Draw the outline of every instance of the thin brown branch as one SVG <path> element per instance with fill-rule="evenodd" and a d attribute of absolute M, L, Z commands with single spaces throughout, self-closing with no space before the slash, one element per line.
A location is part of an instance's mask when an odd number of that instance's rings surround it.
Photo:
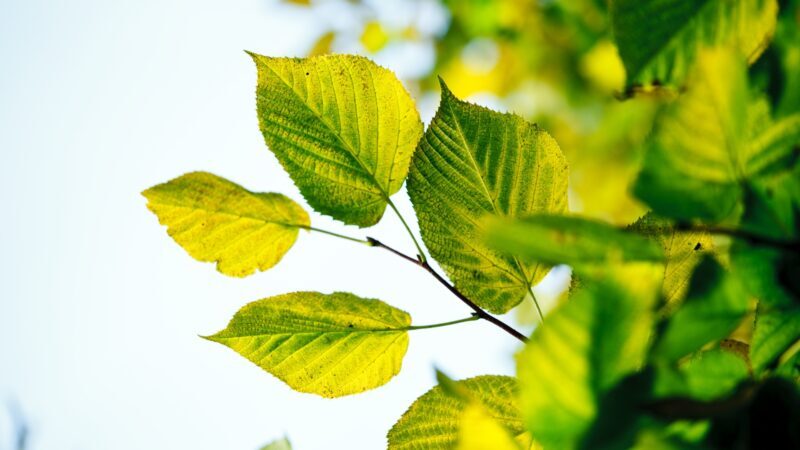
<path fill-rule="evenodd" d="M 474 311 L 475 316 L 491 323 L 500 328 L 512 336 L 523 342 L 527 342 L 528 338 L 516 330 L 500 320 L 488 313 L 468 298 L 433 269 L 428 262 L 419 258 L 416 259 L 397 250 L 369 236 L 367 240 L 372 246 L 382 248 L 422 268 L 432 275 L 438 282 L 444 286 L 461 301 Z"/>

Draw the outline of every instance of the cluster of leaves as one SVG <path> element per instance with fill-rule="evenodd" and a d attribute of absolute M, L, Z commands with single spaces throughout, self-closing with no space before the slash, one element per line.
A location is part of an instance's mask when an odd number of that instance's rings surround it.
<path fill-rule="evenodd" d="M 303 229 L 387 250 L 428 272 L 474 311 L 473 316 L 440 324 L 414 326 L 408 314 L 384 302 L 347 293 L 291 292 L 250 303 L 238 311 L 225 329 L 206 338 L 229 347 L 298 391 L 334 398 L 382 386 L 400 371 L 411 330 L 485 319 L 526 344 L 517 357 L 517 377 L 486 375 L 456 382 L 439 373 L 439 385 L 420 397 L 388 432 L 389 449 L 676 448 L 784 448 L 800 447 L 800 284 L 800 113 L 796 90 L 800 72 L 789 70 L 779 82 L 759 66 L 763 52 L 774 52 L 781 68 L 792 47 L 769 45 L 774 34 L 796 38 L 797 17 L 779 14 L 776 0 L 640 1 L 612 0 L 608 16 L 626 75 L 626 97 L 666 91 L 643 149 L 645 156 L 631 191 L 652 210 L 624 229 L 567 212 L 568 166 L 558 144 L 547 132 L 515 115 L 499 113 L 458 99 L 441 80 L 441 102 L 433 121 L 424 130 L 412 98 L 393 74 L 360 56 L 328 55 L 301 59 L 252 56 L 258 70 L 257 111 L 264 139 L 312 209 L 347 224 L 366 228 L 379 222 L 388 206 L 406 224 L 391 199 L 406 183 L 423 242 L 406 226 L 418 255 L 406 255 L 373 238 L 358 238 L 316 228 L 303 206 L 281 194 L 253 192 L 210 173 L 192 172 L 144 191 L 149 206 L 176 242 L 197 260 L 215 262 L 220 273 L 243 277 L 276 265 Z M 574 272 L 570 294 L 528 339 L 491 314 L 507 312 L 527 299 L 536 302 L 532 289 L 555 265 L 568 264 Z M 429 262 L 429 256 L 446 272 L 442 276 Z M 761 93 L 766 85 L 777 92 L 768 97 Z"/>

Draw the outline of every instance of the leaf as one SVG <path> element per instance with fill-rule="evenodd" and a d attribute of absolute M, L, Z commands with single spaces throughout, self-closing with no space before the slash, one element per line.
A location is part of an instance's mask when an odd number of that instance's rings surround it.
<path fill-rule="evenodd" d="M 749 377 L 749 371 L 746 363 L 742 358 L 731 352 L 717 348 L 699 352 L 676 368 L 663 368 L 659 371 L 653 396 L 662 398 L 673 397 L 690 397 L 702 401 L 709 401 L 730 395 L 741 382 Z"/>
<path fill-rule="evenodd" d="M 720 266 L 712 257 L 705 257 L 692 276 L 686 299 L 683 304 L 667 322 L 663 331 L 653 348 L 653 357 L 670 361 L 676 361 L 680 358 L 699 349 L 709 343 L 717 341 L 729 335 L 742 320 L 749 309 L 749 298 L 739 280 Z"/>
<path fill-rule="evenodd" d="M 753 181 L 745 185 L 744 206 L 744 213 L 741 219 L 740 228 L 759 235 L 779 239 L 796 239 L 800 234 L 800 164 L 796 164 L 793 169 L 788 169 L 777 172 Z"/>
<path fill-rule="evenodd" d="M 634 186 L 634 194 L 644 201 L 659 215 L 679 219 L 692 219 L 696 218 L 719 221 L 731 215 L 741 199 L 742 193 L 740 185 L 746 174 L 742 159 L 746 143 L 747 127 L 747 79 L 744 65 L 732 54 L 720 51 L 701 53 L 687 91 L 662 114 L 649 141 L 642 170 Z"/>
<path fill-rule="evenodd" d="M 168 234 L 194 258 L 200 261 L 217 263 L 217 270 L 226 275 L 242 277 L 252 274 L 256 269 L 263 271 L 275 266 L 295 242 L 300 228 L 308 228 L 310 224 L 308 215 L 303 208 L 285 196 L 275 193 L 254 193 L 218 176 L 205 172 L 192 172 L 146 190 L 142 193 L 148 200 L 148 208 L 157 215 L 161 224 L 168 227 Z"/>
<path fill-rule="evenodd" d="M 440 386 L 436 386 L 415 401 L 388 433 L 389 450 L 410 450 L 415 449 L 438 450 L 452 449 L 457 443 L 460 431 L 460 426 L 466 408 L 471 402 L 447 392 Z M 527 442 L 530 447 L 530 439 L 525 431 L 519 414 L 517 381 L 513 377 L 484 375 L 456 382 L 471 399 L 481 405 L 485 409 L 485 413 L 511 434 L 519 442 Z"/>
<path fill-rule="evenodd" d="M 549 267 L 539 264 L 524 264 L 512 257 L 498 254 L 482 243 L 483 228 L 480 221 L 485 215 L 494 214 L 506 217 L 519 217 L 538 212 L 560 213 L 567 209 L 567 163 L 556 142 L 544 131 L 515 115 L 498 113 L 457 99 L 441 81 L 442 97 L 439 108 L 414 156 L 409 176 L 408 191 L 418 218 L 421 234 L 430 254 L 442 267 L 459 290 L 482 307 L 496 313 L 503 313 L 520 303 L 534 285 L 548 273 Z"/>
<path fill-rule="evenodd" d="M 497 219 L 488 221 L 487 240 L 495 248 L 503 252 L 514 254 L 524 261 L 536 261 L 551 265 L 564 264 L 578 267 L 642 261 L 653 262 L 664 262 L 664 252 L 657 243 L 632 232 L 621 230 L 609 224 L 575 216 L 561 216 L 539 214 L 516 220 Z"/>
<path fill-rule="evenodd" d="M 627 73 L 627 85 L 644 84 L 658 81 L 662 84 L 680 84 L 696 60 L 704 58 L 700 55 L 702 47 L 733 46 L 741 57 L 752 63 L 761 55 L 771 39 L 775 29 L 778 5 L 774 0 L 613 0 L 610 3 L 611 22 L 617 45 Z"/>
<path fill-rule="evenodd" d="M 287 438 L 284 438 L 279 440 L 274 441 L 262 447 L 260 450 L 292 450 L 291 444 Z"/>
<path fill-rule="evenodd" d="M 422 125 L 413 101 L 394 74 L 363 57 L 348 55 L 323 55 L 304 59 L 292 58 L 275 58 L 251 54 L 258 70 L 257 107 L 260 126 L 267 144 L 294 181 L 309 204 L 317 211 L 347 223 L 364 227 L 373 225 L 380 220 L 392 194 L 399 190 L 407 176 L 410 159 L 422 132 Z"/>
<path fill-rule="evenodd" d="M 690 277 L 694 270 L 705 254 L 712 252 L 713 248 L 713 239 L 709 233 L 694 231 L 677 231 L 669 221 L 660 218 L 649 212 L 627 228 L 653 240 L 662 247 L 665 257 L 664 273 L 662 288 L 662 295 L 668 308 L 673 307 L 685 297 Z"/>
<path fill-rule="evenodd" d="M 764 311 L 760 305 L 750 348 L 750 357 L 754 372 L 759 374 L 777 362 L 778 358 L 793 345 L 800 341 L 800 304 L 781 309 L 771 309 L 765 306 Z"/>
<path fill-rule="evenodd" d="M 468 404 L 461 415 L 457 450 L 521 450 L 523 448 L 496 419 L 491 416 L 481 404 L 475 402 Z"/>
<path fill-rule="evenodd" d="M 517 369 L 520 386 L 522 415 L 532 436 L 545 448 L 570 449 L 577 447 L 597 417 L 599 400 L 624 377 L 639 368 L 644 361 L 653 320 L 651 310 L 656 295 L 646 297 L 631 295 L 617 285 L 608 283 L 594 283 L 586 285 L 548 317 L 546 325 L 537 329 L 529 342 L 517 358 Z"/>
<path fill-rule="evenodd" d="M 408 314 L 375 299 L 364 299 L 348 293 L 323 294 L 315 292 L 296 292 L 268 298 L 248 304 L 238 311 L 225 329 L 206 338 L 227 346 L 283 381 L 295 390 L 331 398 L 362 392 L 383 385 L 399 372 L 408 344 L 408 330 L 411 320 Z"/>

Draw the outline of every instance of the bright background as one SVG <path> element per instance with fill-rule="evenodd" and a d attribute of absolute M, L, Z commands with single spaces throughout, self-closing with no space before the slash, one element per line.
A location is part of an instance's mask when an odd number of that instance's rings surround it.
<path fill-rule="evenodd" d="M 303 200 L 264 143 L 258 129 L 254 101 L 255 69 L 243 49 L 270 55 L 304 56 L 319 36 L 322 25 L 346 31 L 354 19 L 342 1 L 311 12 L 300 7 L 268 1 L 149 0 L 131 1 L 74 0 L 69 2 L 34 0 L 4 0 L 0 5 L 0 236 L 3 254 L 0 273 L 0 449 L 12 448 L 15 422 L 22 417 L 30 430 L 29 449 L 252 449 L 287 434 L 298 450 L 385 448 L 385 433 L 413 400 L 432 386 L 434 365 L 457 379 L 485 373 L 512 374 L 516 341 L 486 323 L 470 323 L 444 329 L 414 332 L 401 374 L 381 389 L 333 401 L 295 392 L 228 349 L 197 337 L 223 328 L 233 313 L 248 301 L 295 290 L 344 291 L 382 299 L 411 313 L 417 325 L 467 317 L 468 311 L 422 271 L 383 252 L 318 235 L 303 234 L 278 268 L 243 279 L 226 278 L 210 265 L 194 261 L 170 239 L 147 209 L 139 191 L 192 170 L 209 170 L 258 191 L 276 191 Z M 432 70 L 433 48 L 424 42 L 387 49 L 376 59 L 405 77 Z M 413 13 L 396 1 L 380 10 L 386 20 L 416 20 L 419 27 L 433 34 L 448 23 L 448 14 L 434 2 L 419 1 Z M 377 237 L 411 253 L 413 248 L 394 217 L 387 213 L 383 222 L 367 232 L 345 227 L 315 215 L 315 226 Z M 431 117 L 439 97 L 417 95 L 425 122 Z M 407 218 L 413 215 L 404 191 L 395 198 Z"/>

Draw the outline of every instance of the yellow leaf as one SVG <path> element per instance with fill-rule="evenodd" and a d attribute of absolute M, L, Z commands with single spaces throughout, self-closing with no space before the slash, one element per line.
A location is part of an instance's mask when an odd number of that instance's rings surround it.
<path fill-rule="evenodd" d="M 251 274 L 257 269 L 263 271 L 275 266 L 294 243 L 300 228 L 308 228 L 310 224 L 309 217 L 303 208 L 289 198 L 277 193 L 254 193 L 218 176 L 204 172 L 192 172 L 146 190 L 143 194 L 148 200 L 148 208 L 158 216 L 160 223 L 168 227 L 168 234 L 195 259 L 206 262 L 217 262 L 217 271 L 230 276 L 243 277 Z"/>

